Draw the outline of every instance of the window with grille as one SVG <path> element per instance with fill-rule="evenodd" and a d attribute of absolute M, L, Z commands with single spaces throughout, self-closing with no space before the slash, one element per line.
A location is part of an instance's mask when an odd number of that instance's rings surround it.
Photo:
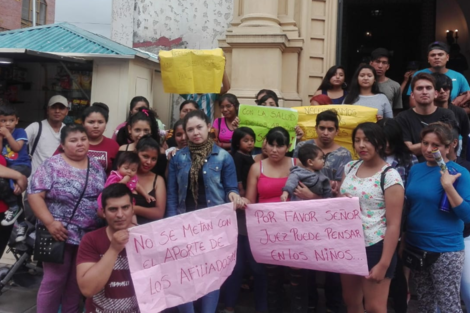
<path fill-rule="evenodd" d="M 33 1 L 36 1 L 36 25 L 45 25 L 47 17 L 47 5 L 46 0 L 22 0 L 22 22 L 23 26 L 28 27 L 32 25 L 33 13 Z"/>

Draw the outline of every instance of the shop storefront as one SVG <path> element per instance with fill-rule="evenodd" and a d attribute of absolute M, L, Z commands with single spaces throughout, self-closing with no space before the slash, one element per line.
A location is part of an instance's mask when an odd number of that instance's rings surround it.
<path fill-rule="evenodd" d="M 71 109 L 65 123 L 80 123 L 81 111 L 94 102 L 104 102 L 110 107 L 110 118 L 106 132 L 109 136 L 113 129 L 126 118 L 130 99 L 137 95 L 146 97 L 159 114 L 164 116 L 169 109 L 169 104 L 159 101 L 161 90 L 161 80 L 157 56 L 124 46 L 66 23 L 61 23 L 33 28 L 23 29 L 0 33 L 0 100 L 17 106 L 21 122 L 20 127 L 25 127 L 30 123 L 45 118 L 45 105 L 50 97 L 56 94 L 60 94 L 66 97 L 71 105 Z"/>

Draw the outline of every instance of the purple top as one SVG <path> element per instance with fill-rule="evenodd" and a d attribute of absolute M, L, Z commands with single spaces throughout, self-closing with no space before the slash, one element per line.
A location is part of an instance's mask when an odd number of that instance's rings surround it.
<path fill-rule="evenodd" d="M 37 170 L 31 178 L 30 184 L 28 188 L 28 194 L 35 194 L 46 191 L 45 202 L 54 219 L 62 222 L 65 226 L 69 220 L 73 212 L 74 207 L 80 196 L 85 184 L 86 173 L 87 169 L 78 169 L 70 165 L 63 159 L 61 154 L 49 157 Z M 78 245 L 85 233 L 96 229 L 102 226 L 102 221 L 97 215 L 97 198 L 103 189 L 106 179 L 106 175 L 104 169 L 94 158 L 90 158 L 90 168 L 87 188 L 72 220 L 67 227 L 68 233 L 67 244 Z"/>

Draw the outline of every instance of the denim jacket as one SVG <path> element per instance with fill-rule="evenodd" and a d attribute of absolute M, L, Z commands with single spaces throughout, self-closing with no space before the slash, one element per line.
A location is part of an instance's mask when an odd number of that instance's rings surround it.
<path fill-rule="evenodd" d="M 207 207 L 215 206 L 229 202 L 228 195 L 232 192 L 238 193 L 238 186 L 235 166 L 231 155 L 225 150 L 214 144 L 211 153 L 203 165 L 202 172 L 206 193 Z M 185 205 L 188 188 L 189 172 L 192 164 L 191 155 L 187 146 L 176 153 L 169 163 L 167 197 L 167 216 L 172 216 L 186 212 L 186 205 Z"/>

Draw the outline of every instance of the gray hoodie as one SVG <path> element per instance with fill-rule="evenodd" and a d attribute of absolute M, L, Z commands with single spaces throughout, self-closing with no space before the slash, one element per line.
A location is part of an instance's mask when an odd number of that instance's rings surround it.
<path fill-rule="evenodd" d="M 332 197 L 332 192 L 329 180 L 326 176 L 319 171 L 313 172 L 302 167 L 298 166 L 295 166 L 290 169 L 290 173 L 287 181 L 283 190 L 288 192 L 290 196 L 292 201 L 300 200 L 293 194 L 295 189 L 299 184 L 300 181 L 307 186 L 311 191 L 317 195 L 327 198 Z"/>

